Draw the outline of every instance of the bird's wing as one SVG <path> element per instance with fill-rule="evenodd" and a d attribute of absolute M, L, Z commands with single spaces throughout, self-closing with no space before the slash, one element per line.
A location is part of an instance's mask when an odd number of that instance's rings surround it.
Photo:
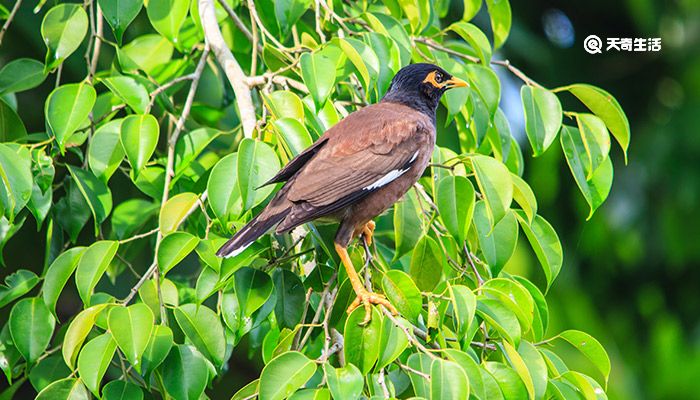
<path fill-rule="evenodd" d="M 312 145 L 300 153 L 286 164 L 278 173 L 260 187 L 270 185 L 268 184 L 283 182 L 288 180 L 295 174 L 318 153 L 318 152 L 327 142 L 327 138 L 321 138 Z"/>

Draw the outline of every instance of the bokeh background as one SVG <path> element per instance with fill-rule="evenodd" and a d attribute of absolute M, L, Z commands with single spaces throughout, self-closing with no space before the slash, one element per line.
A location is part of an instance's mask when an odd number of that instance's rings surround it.
<path fill-rule="evenodd" d="M 627 167 L 617 146 L 612 146 L 616 174 L 609 200 L 586 222 L 588 209 L 569 172 L 560 150 L 551 149 L 539 159 L 526 161 L 526 178 L 538 195 L 540 213 L 555 226 L 565 248 L 565 266 L 548 295 L 551 315 L 550 333 L 571 328 L 587 331 L 600 340 L 609 351 L 613 366 L 608 392 L 611 399 L 700 399 L 700 127 L 700 0 L 655 1 L 649 0 L 604 1 L 595 0 L 543 1 L 512 1 L 513 27 L 507 43 L 493 58 L 508 59 L 536 81 L 549 88 L 576 82 L 590 83 L 608 90 L 618 99 L 630 121 L 632 136 Z M 20 10 L 0 49 L 0 65 L 19 57 L 43 59 L 45 50 L 39 34 L 40 19 L 31 12 L 34 0 Z M 3 249 L 7 264 L 41 271 L 43 240 L 31 221 Z M 593 56 L 583 51 L 582 40 L 590 34 L 606 37 L 662 38 L 662 52 L 605 52 Z M 519 95 L 520 82 L 505 71 L 498 71 L 502 80 L 504 106 L 513 130 L 527 154 Z M 49 79 L 40 89 L 18 95 L 18 103 L 29 132 L 43 130 L 43 99 L 53 87 Z M 258 375 L 260 360 L 248 360 L 243 354 L 231 364 L 239 367 L 229 373 L 231 387 L 213 396 L 227 398 L 239 387 Z M 507 270 L 536 277 L 539 269 L 533 256 L 523 242 Z M 71 57 L 63 70 L 64 80 L 80 80 L 84 74 L 81 57 Z M 483 9 L 474 22 L 488 32 L 488 18 Z M 141 15 L 129 29 L 135 33 L 149 24 Z M 564 110 L 577 108 L 576 102 L 563 100 Z M 3 5 L 10 9 L 14 1 L 2 0 Z M 1 280 L 11 269 L 0 269 Z M 452 8 L 456 16 L 461 14 L 458 4 Z"/>

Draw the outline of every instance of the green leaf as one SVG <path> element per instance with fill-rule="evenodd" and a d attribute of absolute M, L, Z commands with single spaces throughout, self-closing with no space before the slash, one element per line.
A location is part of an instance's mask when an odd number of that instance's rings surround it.
<path fill-rule="evenodd" d="M 514 370 L 503 363 L 497 362 L 485 362 L 485 373 L 494 379 L 500 389 L 500 391 L 505 399 L 524 399 L 528 398 L 528 390 L 518 374 Z"/>
<path fill-rule="evenodd" d="M 48 97 L 45 104 L 45 113 L 47 128 L 52 136 L 54 136 L 62 152 L 64 151 L 65 145 L 76 130 L 83 126 L 96 100 L 96 93 L 93 87 L 85 83 L 69 84 L 60 86 L 52 91 Z M 54 8 L 65 6 L 69 6 L 69 4 L 63 4 Z"/>
<path fill-rule="evenodd" d="M 423 232 L 422 223 L 419 204 L 415 190 L 411 190 L 404 196 L 402 200 L 395 204 L 394 208 L 393 223 L 394 227 L 395 247 L 396 251 L 394 257 L 395 261 L 405 254 L 414 249 L 420 238 Z"/>
<path fill-rule="evenodd" d="M 591 179 L 594 173 L 609 156 L 610 146 L 610 138 L 603 121 L 595 115 L 582 113 L 584 114 L 576 114 L 579 131 L 581 135 L 581 141 L 585 150 L 584 170 L 586 171 L 586 179 Z"/>
<path fill-rule="evenodd" d="M 406 364 L 413 370 L 414 370 L 429 376 L 431 372 L 432 359 L 427 354 L 419 353 L 414 353 L 409 356 Z M 420 398 L 430 398 L 430 392 L 431 390 L 430 383 L 432 379 L 427 379 L 423 376 L 409 370 L 408 373 L 410 379 L 416 396 Z"/>
<path fill-rule="evenodd" d="M 100 225 L 107 217 L 111 211 L 112 207 L 112 197 L 111 192 L 105 183 L 97 178 L 89 171 L 65 165 L 76 185 L 76 187 L 80 192 L 85 200 L 93 216 L 94 222 L 95 236 L 98 236 Z"/>
<path fill-rule="evenodd" d="M 52 383 L 46 387 L 37 395 L 36 400 L 90 400 L 90 395 L 88 391 L 79 379 L 75 378 L 65 378 L 60 380 L 59 380 Z"/>
<path fill-rule="evenodd" d="M 65 362 L 71 369 L 75 369 L 75 362 L 79 351 L 85 339 L 91 330 L 97 317 L 108 304 L 99 304 L 81 311 L 70 324 L 64 336 L 62 347 L 62 354 Z"/>
<path fill-rule="evenodd" d="M 133 70 L 140 69 L 149 74 L 153 73 L 159 68 L 170 61 L 174 50 L 172 43 L 167 39 L 159 35 L 153 34 L 149 34 L 138 37 L 123 47 L 117 50 L 118 61 L 124 70 Z"/>
<path fill-rule="evenodd" d="M 516 218 L 512 212 L 508 212 L 494 227 L 490 226 L 487 210 L 484 201 L 479 201 L 476 205 L 474 215 L 474 223 L 479 241 L 480 248 L 491 270 L 492 276 L 496 277 L 513 255 L 516 247 L 518 236 L 518 226 Z"/>
<path fill-rule="evenodd" d="M 51 383 L 67 377 L 71 374 L 71 370 L 66 366 L 61 356 L 59 355 L 51 355 L 38 362 L 31 370 L 29 374 L 29 380 L 36 391 L 39 392 Z"/>
<path fill-rule="evenodd" d="M 221 367 L 224 360 L 226 348 L 226 344 L 223 327 L 219 318 L 216 313 L 206 306 L 198 306 L 194 304 L 185 304 L 175 309 L 174 313 L 178 324 L 187 337 L 203 355 L 212 361 L 217 367 Z"/>
<path fill-rule="evenodd" d="M 481 373 L 481 369 L 475 360 L 468 354 L 466 352 L 455 349 L 447 348 L 449 349 L 444 349 L 444 353 L 450 361 L 457 363 L 464 371 L 467 375 L 469 383 L 471 397 L 474 397 L 478 399 L 486 399 L 484 384 Z"/>
<path fill-rule="evenodd" d="M 106 183 L 118 168 L 124 158 L 125 154 L 123 147 L 120 140 L 120 133 L 122 120 L 118 119 L 109 122 L 98 128 L 93 136 L 88 149 L 88 164 L 93 173 L 101 180 Z"/>
<path fill-rule="evenodd" d="M 144 397 L 142 389 L 138 386 L 129 382 L 119 380 L 117 381 L 111 381 L 104 386 L 102 393 L 102 400 L 143 400 Z"/>
<path fill-rule="evenodd" d="M 257 395 L 259 386 L 259 379 L 256 379 L 243 387 L 234 394 L 231 398 L 231 400 L 244 400 L 253 398 Z"/>
<path fill-rule="evenodd" d="M 506 215 L 512 202 L 513 194 L 513 185 L 510 173 L 505 165 L 491 157 L 480 155 L 476 155 L 471 158 L 477 184 L 486 204 L 490 223 L 492 227 L 497 225 Z"/>
<path fill-rule="evenodd" d="M 613 167 L 609 157 L 604 160 L 593 174 L 590 179 L 586 179 L 586 167 L 587 157 L 585 147 L 579 130 L 575 128 L 567 126 L 562 126 L 560 138 L 562 147 L 568 164 L 572 174 L 579 188 L 590 208 L 590 212 L 587 219 L 590 219 L 595 211 L 606 199 L 611 189 L 613 177 Z"/>
<path fill-rule="evenodd" d="M 147 305 L 141 303 L 125 307 L 121 306 L 112 308 L 109 313 L 108 320 L 109 328 L 117 344 L 124 354 L 127 359 L 140 374 L 141 370 L 141 358 L 146 349 L 150 339 L 154 324 L 154 317 L 152 312 Z"/>
<path fill-rule="evenodd" d="M 408 340 L 404 332 L 401 327 L 396 326 L 392 320 L 388 318 L 383 318 L 381 330 L 381 338 L 379 348 L 379 354 L 377 363 L 374 371 L 380 371 L 392 362 L 397 359 L 408 346 Z M 410 323 L 397 316 L 398 320 L 404 324 L 403 328 L 410 329 Z"/>
<path fill-rule="evenodd" d="M 502 338 L 516 346 L 520 343 L 521 329 L 520 324 L 517 318 L 510 309 L 503 305 L 501 301 L 480 296 L 477 299 L 477 305 L 476 312 L 488 325 L 496 330 L 500 334 Z"/>
<path fill-rule="evenodd" d="M 465 371 L 455 362 L 438 359 L 433 360 L 431 368 L 431 375 L 430 388 L 431 398 L 448 400 L 451 399 L 457 399 L 466 400 L 469 395 L 469 382 Z"/>
<path fill-rule="evenodd" d="M 274 2 L 274 14 L 281 30 L 283 35 L 285 36 L 290 32 L 292 28 L 298 21 L 300 17 L 312 7 L 313 3 L 311 0 L 280 0 Z"/>
<path fill-rule="evenodd" d="M 273 125 L 283 140 L 286 148 L 288 149 L 291 156 L 294 157 L 313 144 L 313 140 L 311 136 L 304 125 L 296 119 L 288 118 L 282 118 L 274 121 Z"/>
<path fill-rule="evenodd" d="M 139 83 L 133 78 L 126 76 L 115 76 L 102 79 L 101 82 L 104 83 L 107 88 L 131 108 L 135 113 L 140 114 L 146 113 L 149 103 L 149 95 L 145 87 Z"/>
<path fill-rule="evenodd" d="M 42 287 L 42 292 L 44 303 L 52 314 L 57 318 L 55 310 L 57 301 L 62 291 L 72 274 L 75 270 L 82 256 L 86 249 L 85 247 L 74 247 L 62 253 L 52 262 L 47 271 L 44 279 L 44 283 Z"/>
<path fill-rule="evenodd" d="M 539 87 L 524 85 L 521 88 L 521 96 L 524 112 L 526 133 L 533 150 L 535 158 L 542 154 L 547 150 L 554 140 L 561 126 L 562 120 L 562 107 L 556 95 L 549 90 Z"/>
<path fill-rule="evenodd" d="M 116 350 L 116 343 L 109 332 L 107 332 L 93 339 L 87 343 L 81 351 L 78 358 L 78 371 L 81 380 L 90 391 L 98 397 L 100 393 L 99 387 L 103 377 L 113 357 Z"/>
<path fill-rule="evenodd" d="M 547 282 L 547 289 L 549 287 L 558 274 L 563 263 L 563 252 L 561 244 L 555 231 L 549 223 L 539 215 L 530 223 L 526 221 L 524 213 L 520 211 L 514 211 L 519 220 L 520 224 L 538 259 L 543 268 Z"/>
<path fill-rule="evenodd" d="M 303 284 L 297 275 L 290 271 L 285 269 L 276 269 L 273 273 L 272 277 L 277 295 L 277 301 L 275 307 L 275 317 L 280 328 L 286 327 L 292 329 L 301 321 L 305 303 L 305 290 Z"/>
<path fill-rule="evenodd" d="M 199 241 L 197 237 L 185 232 L 172 232 L 163 238 L 157 250 L 157 259 L 159 268 L 164 276 L 174 267 L 196 248 Z"/>
<path fill-rule="evenodd" d="M 44 64 L 36 60 L 28 58 L 18 58 L 4 65 L 0 72 L 0 94 L 22 92 L 37 87 L 45 80 L 47 75 L 44 70 Z"/>
<path fill-rule="evenodd" d="M 156 369 L 165 359 L 168 355 L 173 344 L 173 334 L 171 329 L 164 325 L 155 325 L 151 334 L 150 339 L 142 357 L 142 370 L 145 375 Z"/>
<path fill-rule="evenodd" d="M 191 0 L 149 0 L 146 4 L 146 9 L 149 20 L 156 31 L 166 38 L 175 43 L 178 43 L 178 33 L 186 18 Z"/>
<path fill-rule="evenodd" d="M 121 45 L 123 35 L 126 29 L 139 13 L 143 5 L 143 0 L 98 0 L 98 3 L 107 22 L 111 27 L 118 44 Z"/>
<path fill-rule="evenodd" d="M 588 108 L 597 116 L 602 119 L 605 124 L 620 145 L 624 153 L 625 159 L 627 163 L 627 150 L 629 146 L 630 138 L 630 129 L 628 120 L 620 105 L 614 97 L 606 91 L 597 87 L 585 84 L 573 84 L 557 90 L 567 90 L 579 99 Z"/>
<path fill-rule="evenodd" d="M 193 346 L 185 345 L 176 345 L 170 351 L 167 357 L 160 367 L 162 375 L 163 384 L 168 394 L 174 398 L 180 400 L 198 400 L 203 393 L 207 383 L 209 372 L 206 360 Z"/>
<path fill-rule="evenodd" d="M 300 64 L 303 81 L 308 88 L 313 98 L 317 109 L 319 109 L 326 101 L 333 89 L 336 77 L 336 60 L 330 57 L 328 52 L 317 52 L 315 53 L 303 53 L 300 58 Z"/>
<path fill-rule="evenodd" d="M 391 270 L 386 272 L 382 278 L 382 285 L 384 293 L 391 304 L 395 306 L 401 315 L 416 323 L 422 309 L 422 299 L 420 291 L 409 275 L 400 270 Z"/>
<path fill-rule="evenodd" d="M 475 315 L 476 307 L 476 297 L 471 289 L 463 285 L 448 285 L 448 288 L 452 307 L 453 317 L 455 321 L 456 329 L 457 334 L 461 337 L 466 335 Z"/>
<path fill-rule="evenodd" d="M 26 148 L 12 147 L 9 145 L 0 143 L 0 183 L 0 211 L 4 210 L 4 214 L 11 224 L 15 217 L 28 202 L 30 200 L 33 186 L 33 179 L 31 171 L 31 161 L 29 152 Z"/>
<path fill-rule="evenodd" d="M 464 11 L 462 19 L 465 21 L 468 21 L 475 17 L 479 11 L 482 5 L 482 0 L 463 0 L 464 7 Z"/>
<path fill-rule="evenodd" d="M 149 114 L 142 114 L 140 115 L 131 115 L 125 118 L 122 123 L 120 133 L 120 139 L 129 162 L 133 169 L 135 177 L 137 176 L 153 154 L 157 145 L 159 133 L 159 128 L 158 123 L 154 116 Z"/>
<path fill-rule="evenodd" d="M 607 384 L 611 368 L 610 360 L 605 350 L 598 340 L 588 334 L 587 333 L 575 330 L 567 330 L 556 336 L 568 342 L 584 355 L 587 359 L 591 361 L 595 367 L 603 376 L 605 385 Z"/>
<path fill-rule="evenodd" d="M 405 16 L 407 17 L 412 31 L 416 33 L 421 33 L 430 20 L 430 13 L 431 7 L 429 2 L 410 0 L 398 0 L 398 3 L 401 7 Z"/>
<path fill-rule="evenodd" d="M 362 307 L 357 307 L 347 318 L 344 329 L 344 347 L 343 349 L 346 361 L 353 364 L 359 368 L 363 375 L 368 374 L 372 369 L 378 358 L 380 349 L 382 322 L 382 316 L 374 306 L 372 309 L 371 321 L 365 325 L 359 325 L 365 317 L 365 309 Z"/>
<path fill-rule="evenodd" d="M 535 308 L 534 307 L 533 321 L 531 329 L 532 337 L 534 341 L 542 341 L 547 330 L 549 319 L 549 315 L 548 306 L 544 297 L 544 296 L 537 286 L 523 277 L 515 276 L 513 278 L 525 288 L 530 294 L 534 302 Z"/>
<path fill-rule="evenodd" d="M 263 370 L 261 374 L 259 388 L 259 396 L 260 400 L 281 400 L 289 396 L 301 387 L 313 376 L 316 371 L 316 367 L 315 363 L 300 352 L 292 351 L 281 354 L 274 358 Z"/>
<path fill-rule="evenodd" d="M 182 174 L 190 165 L 207 147 L 213 140 L 220 136 L 222 132 L 211 128 L 200 128 L 182 134 L 178 140 L 175 147 L 175 164 L 174 171 L 176 176 Z"/>
<path fill-rule="evenodd" d="M 292 91 L 274 91 L 264 98 L 266 104 L 269 109 L 271 114 L 275 119 L 290 118 L 303 123 L 304 119 L 304 113 L 303 104 L 300 98 L 295 94 Z"/>
<path fill-rule="evenodd" d="M 529 398 L 534 399 L 535 393 L 534 384 L 530 375 L 530 373 L 524 361 L 520 355 L 512 345 L 506 341 L 503 341 L 500 345 L 506 358 L 525 386 Z"/>
<path fill-rule="evenodd" d="M 118 239 L 125 239 L 143 230 L 145 226 L 150 224 L 152 217 L 158 209 L 158 205 L 152 202 L 138 198 L 132 198 L 121 203 L 115 208 L 111 218 L 111 222 L 112 234 Z"/>
<path fill-rule="evenodd" d="M 273 191 L 273 186 L 260 187 L 266 182 L 280 169 L 279 161 L 275 152 L 269 145 L 263 142 L 248 138 L 241 141 L 239 147 L 237 160 L 238 182 L 244 209 L 248 210 L 261 203 Z"/>
<path fill-rule="evenodd" d="M 0 142 L 10 142 L 25 138 L 27 136 L 27 132 L 23 122 L 15 110 L 3 100 L 0 98 Z"/>
<path fill-rule="evenodd" d="M 5 285 L 0 285 L 0 308 L 4 307 L 30 291 L 40 280 L 34 272 L 24 269 L 20 269 L 4 278 Z"/>
<path fill-rule="evenodd" d="M 521 208 L 527 217 L 528 222 L 531 222 L 537 213 L 537 202 L 534 193 L 528 184 L 518 175 L 511 173 L 511 177 L 513 184 L 513 199 Z"/>
<path fill-rule="evenodd" d="M 41 34 L 44 42 L 47 48 L 46 63 L 46 70 L 52 70 L 58 66 L 79 47 L 87 32 L 88 28 L 88 16 L 80 4 L 67 3 L 65 4 L 59 4 L 51 8 L 44 17 L 41 26 Z"/>
<path fill-rule="evenodd" d="M 460 176 L 454 176 L 450 175 L 443 178 L 438 182 L 436 198 L 437 207 L 441 217 L 449 233 L 458 240 L 461 245 L 466 239 L 468 230 L 471 222 L 474 209 L 475 193 L 473 186 L 467 178 Z"/>
<path fill-rule="evenodd" d="M 335 368 L 329 363 L 324 363 L 323 368 L 328 387 L 334 399 L 352 399 L 359 398 L 362 392 L 364 385 L 363 375 L 354 364 L 348 363 L 343 368 Z"/>
<path fill-rule="evenodd" d="M 243 317 L 249 317 L 265 303 L 272 293 L 273 289 L 273 284 L 269 275 L 262 271 L 248 267 L 243 267 L 236 271 L 234 275 L 235 292 L 241 312 Z"/>
<path fill-rule="evenodd" d="M 502 46 L 509 34 L 512 21 L 511 10 L 509 0 L 485 0 L 490 17 L 492 30 L 494 38 L 494 48 L 498 48 Z"/>
<path fill-rule="evenodd" d="M 409 274 L 421 291 L 431 291 L 437 284 L 440 280 L 442 275 L 443 263 L 444 255 L 435 240 L 426 235 L 422 237 L 416 245 L 410 263 Z"/>
<path fill-rule="evenodd" d="M 213 168 L 209 177 L 207 187 L 209 196 L 208 202 L 217 218 L 226 221 L 231 218 L 239 216 L 243 208 L 242 201 L 237 176 L 237 153 L 233 153 L 222 158 Z"/>
<path fill-rule="evenodd" d="M 526 367 L 532 382 L 534 393 L 534 398 L 537 399 L 544 398 L 547 387 L 547 368 L 543 358 L 534 345 L 526 341 L 521 341 L 520 345 L 517 351 Z"/>
<path fill-rule="evenodd" d="M 181 193 L 169 199 L 162 207 L 160 211 L 159 222 L 160 231 L 162 235 L 166 235 L 177 230 L 180 225 L 184 220 L 189 210 L 196 205 L 200 198 L 196 194 L 187 192 L 185 193 Z"/>
<path fill-rule="evenodd" d="M 97 284 L 116 254 L 119 244 L 117 241 L 97 241 L 87 248 L 83 254 L 78 265 L 75 275 L 76 286 L 84 305 L 89 306 L 91 297 L 94 289 Z"/>
<path fill-rule="evenodd" d="M 29 364 L 33 364 L 49 345 L 55 326 L 55 321 L 54 317 L 40 298 L 36 297 L 23 299 L 14 305 L 9 317 L 9 327 L 15 347 Z"/>
<path fill-rule="evenodd" d="M 344 39 L 339 37 L 337 40 L 340 48 L 353 65 L 360 76 L 363 87 L 366 93 L 369 92 L 371 83 L 377 80 L 380 67 L 380 62 L 375 52 L 368 46 L 359 40 L 350 38 Z"/>
<path fill-rule="evenodd" d="M 466 65 L 467 75 L 470 85 L 476 92 L 488 110 L 491 117 L 495 115 L 499 105 L 501 93 L 500 82 L 494 71 L 491 68 L 475 64 Z M 507 0 L 500 0 L 505 2 Z"/>
<path fill-rule="evenodd" d="M 447 29 L 456 33 L 464 39 L 474 50 L 477 56 L 481 61 L 482 65 L 489 65 L 490 63 L 492 52 L 491 46 L 486 36 L 479 28 L 474 25 L 464 21 L 459 21 L 449 26 Z"/>

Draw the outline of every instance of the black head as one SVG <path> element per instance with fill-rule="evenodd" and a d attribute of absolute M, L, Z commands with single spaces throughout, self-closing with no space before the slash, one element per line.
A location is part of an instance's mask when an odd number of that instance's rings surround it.
<path fill-rule="evenodd" d="M 469 86 L 466 82 L 458 78 L 454 77 L 443 69 L 435 65 L 426 63 L 419 63 L 409 65 L 403 68 L 395 75 L 383 100 L 393 102 L 404 104 L 427 114 L 434 118 L 436 109 L 441 97 L 449 88 Z"/>

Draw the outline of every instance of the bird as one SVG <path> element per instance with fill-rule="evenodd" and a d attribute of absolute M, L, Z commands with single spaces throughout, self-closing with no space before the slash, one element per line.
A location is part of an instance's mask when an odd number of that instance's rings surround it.
<path fill-rule="evenodd" d="M 385 94 L 380 101 L 351 113 L 327 130 L 316 142 L 296 156 L 263 185 L 284 183 L 262 211 L 232 236 L 217 252 L 218 257 L 231 257 L 239 254 L 260 237 L 274 228 L 276 234 L 286 233 L 305 223 L 317 220 L 339 223 L 333 246 L 346 270 L 356 297 L 347 310 L 348 315 L 362 304 L 366 316 L 360 324 L 365 325 L 371 321 L 371 305 L 383 305 L 395 316 L 398 310 L 381 294 L 368 291 L 362 283 L 346 250 L 354 238 L 362 237 L 367 245 L 371 244 L 375 226 L 374 219 L 403 197 L 422 175 L 429 163 L 436 141 L 436 110 L 443 93 L 452 88 L 470 86 L 465 81 L 453 76 L 439 66 L 427 63 L 415 63 L 403 67 L 395 74 Z"/>

